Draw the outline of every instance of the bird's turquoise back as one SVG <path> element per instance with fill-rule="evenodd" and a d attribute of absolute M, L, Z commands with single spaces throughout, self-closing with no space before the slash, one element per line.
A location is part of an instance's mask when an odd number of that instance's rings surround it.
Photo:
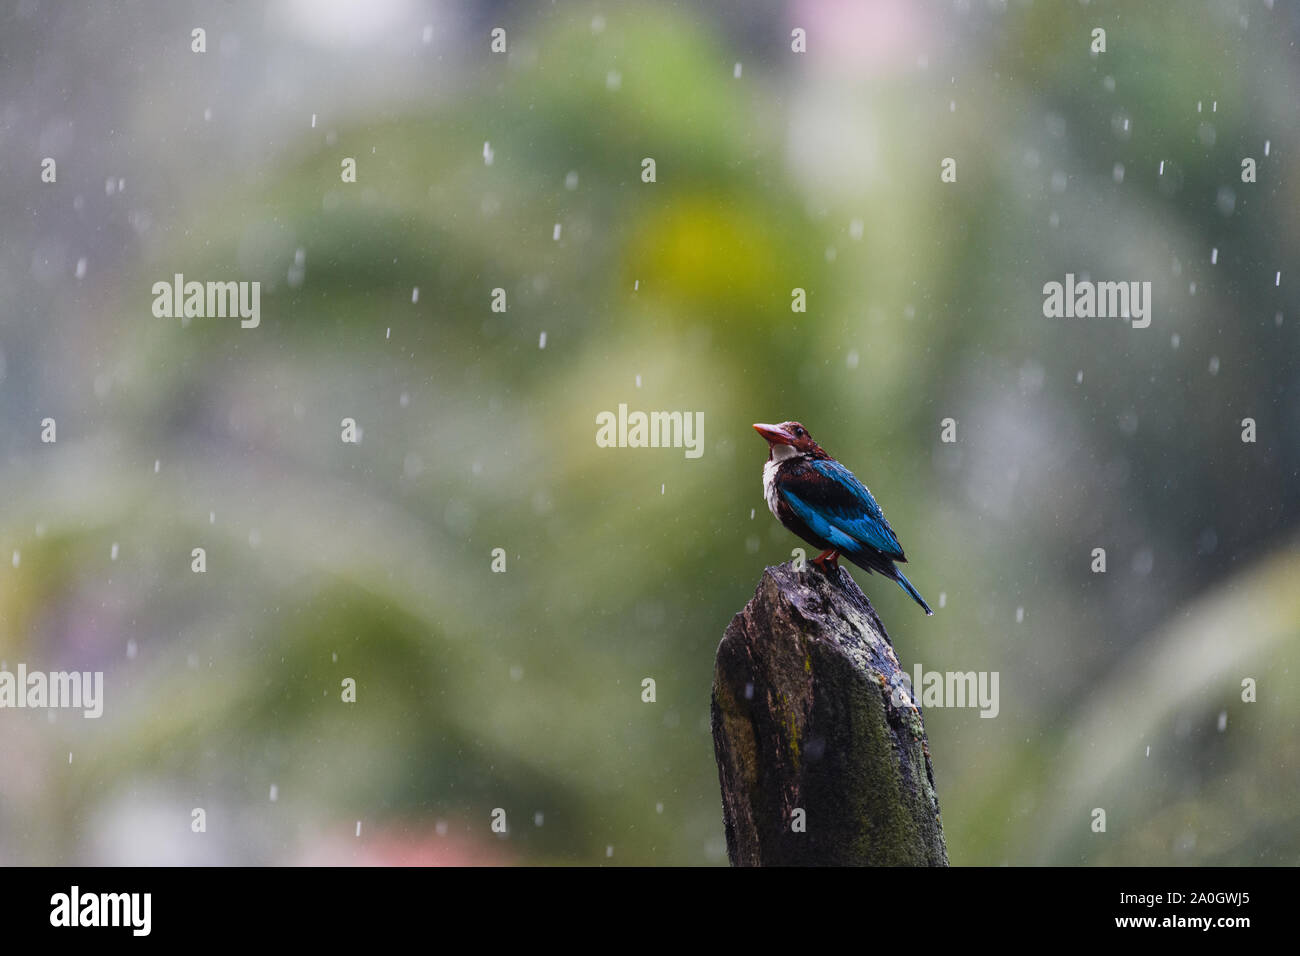
<path fill-rule="evenodd" d="M 845 553 L 853 554 L 867 546 L 894 560 L 906 560 L 900 542 L 886 520 L 882 510 L 869 491 L 846 467 L 834 460 L 817 460 L 809 463 L 810 467 L 832 484 L 825 487 L 829 494 L 819 495 L 816 502 L 806 501 L 788 489 L 782 489 L 782 495 L 795 513 L 817 534 Z"/>

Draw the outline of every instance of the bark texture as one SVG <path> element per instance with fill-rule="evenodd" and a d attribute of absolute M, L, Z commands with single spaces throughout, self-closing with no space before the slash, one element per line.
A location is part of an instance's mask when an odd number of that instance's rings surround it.
<path fill-rule="evenodd" d="M 921 716 L 887 633 L 865 595 L 845 568 L 824 575 L 811 566 L 799 572 L 787 564 L 766 568 L 752 600 L 730 621 L 717 652 L 712 699 L 712 730 L 719 772 L 728 852 L 732 865 L 948 865 L 929 750 Z"/>

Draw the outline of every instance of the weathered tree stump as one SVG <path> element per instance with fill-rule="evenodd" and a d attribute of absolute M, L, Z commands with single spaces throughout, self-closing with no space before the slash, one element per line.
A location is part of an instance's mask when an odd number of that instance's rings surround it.
<path fill-rule="evenodd" d="M 752 600 L 730 621 L 717 652 L 712 699 L 712 730 L 720 778 L 728 852 L 732 865 L 948 865 L 928 744 L 921 716 L 888 635 L 868 600 L 845 568 L 826 576 L 811 567 L 799 572 L 787 564 L 766 568 Z"/>

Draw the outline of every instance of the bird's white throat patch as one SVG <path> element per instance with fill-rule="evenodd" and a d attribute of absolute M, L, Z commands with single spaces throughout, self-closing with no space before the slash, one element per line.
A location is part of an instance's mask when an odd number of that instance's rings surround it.
<path fill-rule="evenodd" d="M 799 454 L 792 446 L 780 445 L 773 449 L 773 456 L 765 463 L 763 471 L 763 482 L 764 496 L 770 511 L 779 520 L 778 506 L 779 498 L 775 482 L 778 469 L 783 462 L 795 457 Z"/>
<path fill-rule="evenodd" d="M 771 513 L 779 519 L 777 508 L 777 490 L 775 484 L 776 473 L 779 465 L 777 461 L 770 459 L 765 464 L 763 470 L 763 487 L 765 499 Z"/>

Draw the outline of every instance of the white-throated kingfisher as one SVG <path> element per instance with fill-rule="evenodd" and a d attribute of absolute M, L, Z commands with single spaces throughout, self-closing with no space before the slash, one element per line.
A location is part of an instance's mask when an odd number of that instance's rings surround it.
<path fill-rule="evenodd" d="M 835 565 L 840 554 L 867 572 L 874 571 L 898 583 L 930 616 L 934 612 L 895 564 L 907 560 L 898 539 L 870 491 L 851 471 L 823 451 L 800 423 L 791 421 L 775 425 L 759 423 L 752 425 L 769 444 L 769 458 L 763 469 L 764 495 L 770 510 L 786 529 L 823 551 L 813 562 L 823 573 Z"/>

